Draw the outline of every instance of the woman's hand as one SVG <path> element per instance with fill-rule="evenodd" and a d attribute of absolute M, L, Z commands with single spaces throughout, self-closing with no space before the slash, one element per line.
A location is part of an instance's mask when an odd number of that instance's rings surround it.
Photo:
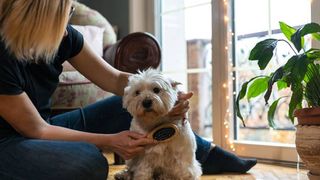
<path fill-rule="evenodd" d="M 167 115 L 170 119 L 174 120 L 183 119 L 183 124 L 186 119 L 187 115 L 187 111 L 188 111 L 190 107 L 189 104 L 189 100 L 193 95 L 193 93 L 191 92 L 186 93 L 182 92 L 179 92 L 178 95 L 178 99 L 176 104 Z"/>
<path fill-rule="evenodd" d="M 149 146 L 150 145 L 154 145 L 158 142 L 154 140 L 149 138 L 146 138 L 146 136 L 132 131 L 124 131 L 119 133 L 111 135 L 111 139 L 110 148 L 124 159 L 127 160 L 132 158 L 138 155 L 143 152 L 144 152 L 145 147 Z"/>

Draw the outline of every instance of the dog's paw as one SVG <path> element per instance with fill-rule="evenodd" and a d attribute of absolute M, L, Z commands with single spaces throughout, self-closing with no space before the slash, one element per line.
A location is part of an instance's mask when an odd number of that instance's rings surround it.
<path fill-rule="evenodd" d="M 123 170 L 119 172 L 118 172 L 114 175 L 114 179 L 117 180 L 130 180 L 130 174 L 128 170 Z"/>

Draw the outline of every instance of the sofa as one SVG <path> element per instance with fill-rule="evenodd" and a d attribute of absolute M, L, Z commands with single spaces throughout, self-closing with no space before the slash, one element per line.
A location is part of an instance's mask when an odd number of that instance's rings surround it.
<path fill-rule="evenodd" d="M 70 20 L 71 25 L 83 34 L 84 38 L 95 52 L 107 62 L 117 69 L 132 73 L 151 67 L 156 68 L 159 66 L 161 59 L 161 50 L 158 42 L 151 34 L 143 32 L 138 32 L 129 34 L 121 39 L 116 39 L 116 27 L 111 25 L 107 19 L 98 12 L 79 2 L 74 2 L 75 11 Z M 60 82 L 57 89 L 52 96 L 52 115 L 54 115 L 76 109 L 93 103 L 101 99 L 113 95 L 110 93 L 102 90 L 80 74 L 66 61 L 63 65 L 63 72 L 59 78 Z"/>

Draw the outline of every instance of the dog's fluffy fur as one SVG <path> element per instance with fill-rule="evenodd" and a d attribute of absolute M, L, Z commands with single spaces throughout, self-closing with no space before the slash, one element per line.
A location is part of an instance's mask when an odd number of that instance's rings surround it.
<path fill-rule="evenodd" d="M 145 153 L 134 158 L 126 162 L 128 170 L 125 179 L 142 180 L 149 180 L 153 179 L 166 180 L 192 180 L 199 179 L 202 173 L 202 172 L 199 162 L 195 159 L 196 144 L 195 137 L 191 129 L 189 122 L 183 124 L 181 119 L 172 120 L 165 116 L 174 106 L 177 100 L 177 84 L 156 70 L 148 69 L 148 70 L 141 72 L 130 77 L 128 85 L 125 89 L 123 100 L 123 105 L 133 117 L 131 124 L 130 130 L 143 134 L 146 134 L 159 125 L 166 123 L 171 122 L 178 126 L 179 132 L 172 140 L 160 143 L 154 146 L 146 148 Z M 144 104 L 145 101 L 149 101 L 149 105 Z"/>

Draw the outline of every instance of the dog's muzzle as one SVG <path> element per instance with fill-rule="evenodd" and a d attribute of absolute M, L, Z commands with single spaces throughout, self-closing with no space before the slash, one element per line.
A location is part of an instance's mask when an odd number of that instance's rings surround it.
<path fill-rule="evenodd" d="M 146 109 L 150 109 L 152 106 L 152 100 L 148 99 L 144 99 L 142 102 L 142 106 Z"/>

